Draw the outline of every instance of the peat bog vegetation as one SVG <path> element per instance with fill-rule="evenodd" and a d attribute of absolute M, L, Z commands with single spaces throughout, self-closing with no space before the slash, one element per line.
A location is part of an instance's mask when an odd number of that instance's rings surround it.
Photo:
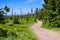
<path fill-rule="evenodd" d="M 27 21 L 25 19 L 27 18 L 22 18 L 18 19 L 14 18 L 13 20 L 10 18 L 9 17 L 7 21 L 7 19 L 3 22 L 5 23 L 0 23 L 0 40 L 37 40 L 37 39 L 33 32 L 29 27 L 34 23 L 36 23 L 31 19 Z M 16 15 L 16 17 L 17 17 L 17 16 Z"/>
<path fill-rule="evenodd" d="M 10 26 L 10 24 L 7 25 L 7 24 L 4 24 L 5 25 L 1 24 L 0 26 L 2 26 L 2 27 L 0 27 L 0 28 L 2 28 L 3 30 L 0 29 L 0 31 L 2 31 L 0 34 L 1 37 L 0 37 L 0 40 L 37 40 L 35 35 L 33 33 L 29 28 L 28 26 L 30 26 L 30 24 L 12 24 L 13 26 Z M 5 30 L 3 31 L 3 30 Z"/>
<path fill-rule="evenodd" d="M 36 19 L 35 15 L 33 14 L 21 15 L 19 16 L 15 14 L 14 16 L 12 12 L 12 16 L 7 16 L 6 13 L 9 12 L 10 12 L 10 7 L 9 9 L 6 5 L 5 8 L 1 8 L 0 11 L 0 40 L 37 40 L 37 39 L 33 32 L 29 27 L 34 23 L 35 23 Z M 7 12 L 4 12 L 5 11 Z M 5 14 L 5 15 L 4 16 L 4 14 Z M 33 18 L 33 16 L 34 16 L 34 17 Z"/>
<path fill-rule="evenodd" d="M 9 5 L 5 5 L 5 7 L 0 8 L 0 40 L 37 40 L 37 38 L 34 34 L 32 30 L 31 31 L 30 26 L 34 24 L 36 21 L 36 19 L 41 20 L 42 20 L 43 24 L 42 28 L 45 28 L 53 30 L 58 31 L 60 32 L 60 0 L 44 0 L 44 4 L 42 6 L 44 7 L 40 9 L 41 8 L 36 8 L 34 11 L 32 7 L 31 12 L 27 12 L 27 14 L 23 15 L 17 15 L 17 13 L 16 12 L 13 12 L 13 8 L 11 14 L 13 15 L 11 16 L 6 15 L 10 12 L 11 9 L 7 6 Z M 14 14 L 15 13 L 15 16 Z"/>

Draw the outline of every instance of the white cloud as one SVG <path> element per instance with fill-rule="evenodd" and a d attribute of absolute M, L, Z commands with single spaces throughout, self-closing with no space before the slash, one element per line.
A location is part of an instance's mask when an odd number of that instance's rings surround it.
<path fill-rule="evenodd" d="M 24 3 L 30 3 L 34 1 L 35 0 L 28 0 Z"/>

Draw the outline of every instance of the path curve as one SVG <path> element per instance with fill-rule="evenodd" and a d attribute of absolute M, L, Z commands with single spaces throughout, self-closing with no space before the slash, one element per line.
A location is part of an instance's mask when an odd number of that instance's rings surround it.
<path fill-rule="evenodd" d="M 41 28 L 42 24 L 43 23 L 37 20 L 38 22 L 36 24 L 32 25 L 32 28 L 35 34 L 38 38 L 38 40 L 60 40 L 60 33 L 55 32 L 47 29 Z"/>

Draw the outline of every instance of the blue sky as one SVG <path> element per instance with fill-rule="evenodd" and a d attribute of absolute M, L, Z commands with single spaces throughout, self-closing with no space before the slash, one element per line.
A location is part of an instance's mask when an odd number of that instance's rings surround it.
<path fill-rule="evenodd" d="M 5 2 L 6 4 L 10 9 L 10 11 L 13 7 L 14 11 L 15 12 L 18 14 L 19 14 L 21 9 L 22 11 L 22 12 L 26 12 L 31 10 L 31 8 L 35 9 L 36 8 L 42 8 L 43 0 L 0 0 L 0 8 L 1 8 L 5 6 Z M 10 13 L 8 14 L 11 14 L 11 10 Z M 24 14 L 25 13 L 23 13 L 23 14 Z"/>

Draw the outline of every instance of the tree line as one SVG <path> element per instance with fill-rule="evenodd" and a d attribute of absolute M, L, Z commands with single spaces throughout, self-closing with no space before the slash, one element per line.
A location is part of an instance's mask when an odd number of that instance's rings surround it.
<path fill-rule="evenodd" d="M 18 19 L 22 18 L 26 18 L 27 22 L 30 18 L 34 19 L 35 22 L 38 17 L 38 15 L 39 9 L 37 8 L 36 7 L 35 12 L 32 8 L 30 13 L 28 10 L 27 14 L 23 15 L 17 15 L 16 11 L 14 16 L 13 8 L 12 10 L 12 14 L 11 12 L 12 16 L 7 16 L 7 13 L 10 12 L 10 8 L 8 6 L 4 6 L 6 7 L 0 9 L 0 16 L 1 14 L 0 19 L 0 23 L 4 24 L 7 23 L 8 19 L 9 18 L 13 19 L 13 23 L 19 23 Z"/>

